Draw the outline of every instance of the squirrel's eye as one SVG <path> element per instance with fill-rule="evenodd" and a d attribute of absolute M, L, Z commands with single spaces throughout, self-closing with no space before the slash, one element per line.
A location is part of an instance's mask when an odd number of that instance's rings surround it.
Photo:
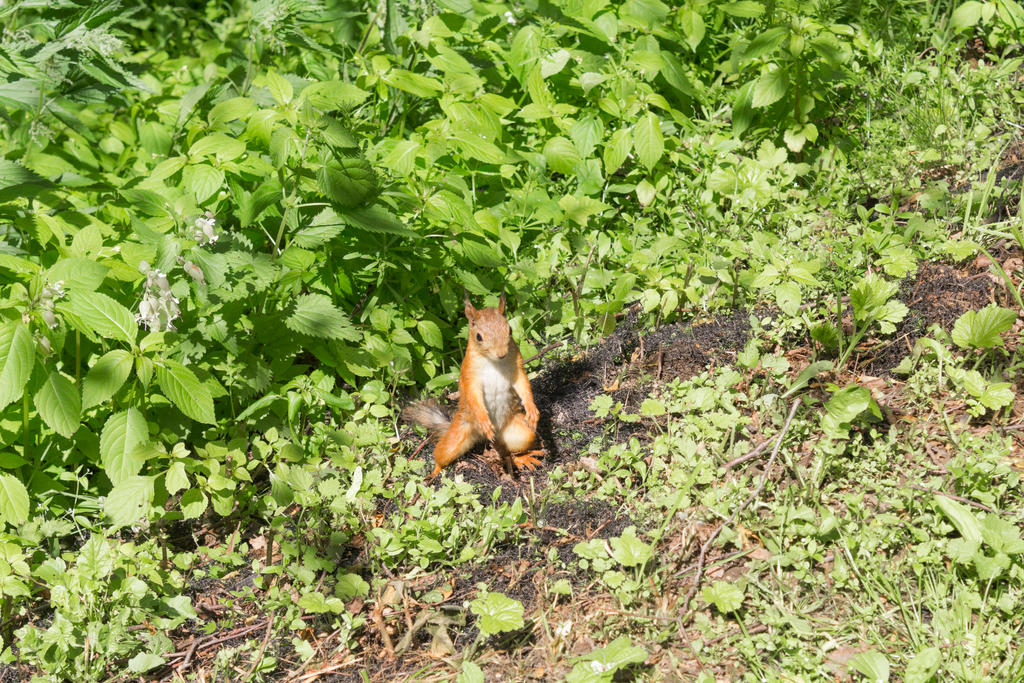
<path fill-rule="evenodd" d="M 481 342 L 483 341 L 483 337 L 481 333 L 477 333 L 476 336 L 477 341 Z"/>

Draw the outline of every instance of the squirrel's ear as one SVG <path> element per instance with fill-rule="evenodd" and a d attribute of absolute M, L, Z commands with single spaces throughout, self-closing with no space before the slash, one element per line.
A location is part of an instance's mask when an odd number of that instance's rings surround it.
<path fill-rule="evenodd" d="M 466 317 L 471 321 L 475 320 L 476 315 L 477 311 L 472 304 L 468 294 L 467 294 L 464 301 L 465 308 L 464 309 Z"/>
<path fill-rule="evenodd" d="M 505 298 L 504 287 L 500 295 L 498 309 L 500 314 L 504 315 L 506 306 L 506 300 Z"/>

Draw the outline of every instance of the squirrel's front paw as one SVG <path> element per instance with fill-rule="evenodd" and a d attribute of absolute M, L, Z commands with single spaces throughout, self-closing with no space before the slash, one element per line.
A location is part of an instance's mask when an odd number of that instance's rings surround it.
<path fill-rule="evenodd" d="M 539 411 L 535 405 L 532 404 L 525 407 L 525 415 L 528 426 L 535 431 L 536 429 L 539 418 Z"/>
<path fill-rule="evenodd" d="M 482 424 L 480 428 L 486 440 L 493 442 L 495 438 L 495 430 L 492 424 L 488 423 Z"/>

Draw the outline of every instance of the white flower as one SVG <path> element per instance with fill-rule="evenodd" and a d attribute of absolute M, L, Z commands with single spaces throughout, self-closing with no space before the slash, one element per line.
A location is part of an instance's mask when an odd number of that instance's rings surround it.
<path fill-rule="evenodd" d="M 195 281 L 201 283 L 205 283 L 205 277 L 203 272 L 197 265 L 190 261 L 186 261 L 182 266 L 184 271 Z"/>
<path fill-rule="evenodd" d="M 193 237 L 200 245 L 213 244 L 219 239 L 219 235 L 215 231 L 216 220 L 213 213 L 208 210 L 205 215 L 196 219 L 194 224 Z"/>
<path fill-rule="evenodd" d="M 511 11 L 507 11 L 503 14 L 506 20 L 510 25 L 514 25 L 517 23 L 515 18 Z"/>

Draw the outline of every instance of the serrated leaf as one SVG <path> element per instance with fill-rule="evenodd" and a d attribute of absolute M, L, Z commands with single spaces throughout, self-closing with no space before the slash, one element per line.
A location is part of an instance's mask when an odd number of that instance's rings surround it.
<path fill-rule="evenodd" d="M 739 609 L 742 605 L 744 593 L 742 589 L 734 582 L 730 581 L 715 581 L 712 585 L 705 587 L 702 591 L 702 595 L 709 604 L 713 605 L 720 611 L 724 613 L 733 612 Z"/>
<path fill-rule="evenodd" d="M 523 627 L 524 623 L 523 618 L 524 610 L 523 606 L 519 601 L 509 598 L 503 594 L 494 592 L 488 592 L 474 600 L 470 604 L 470 610 L 479 617 L 477 625 L 482 634 L 489 636 L 501 632 L 513 631 Z"/>
<path fill-rule="evenodd" d="M 57 371 L 52 371 L 34 397 L 34 403 L 40 416 L 49 427 L 66 438 L 70 438 L 79 427 L 81 419 L 81 398 L 74 383 Z"/>
<path fill-rule="evenodd" d="M 32 370 L 35 360 L 35 348 L 28 327 L 15 321 L 0 325 L 0 410 L 21 397 Z"/>
<path fill-rule="evenodd" d="M 27 490 L 22 482 L 10 474 L 0 474 L 0 521 L 6 524 L 17 525 L 24 523 L 28 519 L 29 507 L 29 498 Z"/>
<path fill-rule="evenodd" d="M 443 348 L 444 341 L 440 329 L 437 324 L 430 320 L 423 319 L 417 322 L 417 328 L 421 336 L 426 343 L 431 346 L 438 349 Z"/>
<path fill-rule="evenodd" d="M 333 209 L 328 207 L 315 216 L 308 226 L 297 231 L 292 238 L 291 244 L 305 248 L 311 248 L 319 246 L 328 242 L 343 231 L 346 224 Z"/>
<path fill-rule="evenodd" d="M 347 111 L 359 105 L 369 96 L 367 92 L 350 83 L 336 80 L 330 80 L 312 84 L 302 91 L 301 96 L 311 103 L 314 107 L 328 111 L 335 110 Z"/>
<path fill-rule="evenodd" d="M 0 158 L 0 202 L 5 202 L 18 197 L 27 197 L 54 186 L 51 182 L 15 161 Z M 0 84 L 0 103 L 3 103 L 3 88 L 12 84 Z"/>
<path fill-rule="evenodd" d="M 614 559 L 625 567 L 633 567 L 642 565 L 652 558 L 652 548 L 638 538 L 631 531 L 619 537 L 610 538 L 611 554 Z"/>
<path fill-rule="evenodd" d="M 358 341 L 362 340 L 362 335 L 325 294 L 306 294 L 297 298 L 292 312 L 285 320 L 285 325 L 291 330 L 317 338 L 337 340 Z"/>
<path fill-rule="evenodd" d="M 184 493 L 180 501 L 180 506 L 182 513 L 184 519 L 195 519 L 201 516 L 206 510 L 208 506 L 208 500 L 205 494 L 201 490 L 193 488 Z"/>
<path fill-rule="evenodd" d="M 105 423 L 100 436 L 100 452 L 101 462 L 108 477 L 115 486 L 140 472 L 145 462 L 139 447 L 150 441 L 145 418 L 137 408 L 131 407 L 125 410 L 111 415 Z"/>
<path fill-rule="evenodd" d="M 343 213 L 340 217 L 347 225 L 370 232 L 392 234 L 419 239 L 420 235 L 407 227 L 387 209 L 379 204 L 373 206 L 351 209 Z"/>
<path fill-rule="evenodd" d="M 1000 335 L 1010 329 L 1017 317 L 1016 311 L 999 307 L 994 304 L 990 304 L 977 311 L 969 311 L 963 314 L 955 323 L 951 335 L 954 342 L 962 348 L 992 348 L 1003 345 L 1003 341 Z"/>
<path fill-rule="evenodd" d="M 114 487 L 108 495 L 104 504 L 104 512 L 115 530 L 135 523 L 147 512 L 152 502 L 154 494 L 154 487 L 152 477 L 135 475 L 126 479 Z"/>
<path fill-rule="evenodd" d="M 159 386 L 166 397 L 187 416 L 199 422 L 215 425 L 216 421 L 212 398 L 208 390 L 198 379 L 192 371 L 176 361 L 167 359 L 155 364 L 155 372 Z"/>
<path fill-rule="evenodd" d="M 87 327 L 82 331 L 87 333 L 94 332 L 105 338 L 120 340 L 132 345 L 137 335 L 138 327 L 130 311 L 115 300 L 100 292 L 70 292 L 66 300 L 57 303 L 58 310 L 66 310 Z"/>
<path fill-rule="evenodd" d="M 377 182 L 375 173 L 367 160 L 360 157 L 336 157 L 327 161 L 318 173 L 318 184 L 324 196 L 343 207 L 356 207 L 372 199 L 377 194 Z"/>
<path fill-rule="evenodd" d="M 435 79 L 413 72 L 401 69 L 393 69 L 384 76 L 383 80 L 389 85 L 419 97 L 428 98 L 434 97 L 443 91 L 443 85 Z"/>
<path fill-rule="evenodd" d="M 604 147 L 602 158 L 606 174 L 611 174 L 618 170 L 629 154 L 632 149 L 633 143 L 631 132 L 628 128 L 618 128 L 611 136 L 608 142 Z"/>
<path fill-rule="evenodd" d="M 649 110 L 634 127 L 633 136 L 634 148 L 641 163 L 649 170 L 659 161 L 664 151 L 664 142 L 658 116 Z"/>
<path fill-rule="evenodd" d="M 79 257 L 67 257 L 59 260 L 46 272 L 46 281 L 50 283 L 63 282 L 65 287 L 71 290 L 85 290 L 92 291 L 97 289 L 102 283 L 110 268 L 89 258 Z"/>
<path fill-rule="evenodd" d="M 225 175 L 223 171 L 207 164 L 189 164 L 184 168 L 182 178 L 184 184 L 194 195 L 198 204 L 202 204 L 215 194 L 225 182 Z"/>
<path fill-rule="evenodd" d="M 89 370 L 83 382 L 82 408 L 86 409 L 104 402 L 111 398 L 120 388 L 130 374 L 133 364 L 133 359 L 130 353 L 121 349 L 115 349 L 102 356 Z"/>

